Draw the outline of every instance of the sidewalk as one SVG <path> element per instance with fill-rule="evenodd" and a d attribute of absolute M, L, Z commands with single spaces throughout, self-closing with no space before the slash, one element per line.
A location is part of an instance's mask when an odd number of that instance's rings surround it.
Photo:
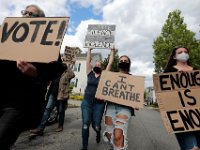
<path fill-rule="evenodd" d="M 80 107 L 81 106 L 81 102 L 83 101 L 79 100 L 69 99 L 68 101 L 69 107 Z"/>

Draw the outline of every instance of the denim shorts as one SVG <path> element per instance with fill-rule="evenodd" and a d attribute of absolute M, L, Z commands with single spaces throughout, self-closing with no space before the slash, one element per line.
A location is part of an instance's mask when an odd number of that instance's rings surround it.
<path fill-rule="evenodd" d="M 189 132 L 177 133 L 175 134 L 178 141 L 179 145 L 181 149 L 182 150 L 189 150 L 195 147 L 198 147 L 200 150 L 200 131 L 193 131 Z"/>
<path fill-rule="evenodd" d="M 113 125 L 111 126 L 106 125 L 105 124 L 106 128 L 104 132 L 104 136 L 107 131 L 110 135 L 111 133 L 111 141 L 110 141 L 114 148 L 114 149 L 118 149 L 114 144 L 113 138 L 114 139 L 113 135 L 114 129 L 119 128 L 117 129 L 121 129 L 123 130 L 124 140 L 124 147 L 119 149 L 128 149 L 128 144 L 127 133 L 129 121 L 131 117 L 131 110 L 132 112 L 131 108 L 124 106 L 112 103 L 108 103 L 105 116 L 111 117 L 112 119 Z M 117 118 L 117 115 L 120 115 L 118 114 L 127 116 L 127 119 L 123 119 Z M 123 124 L 122 126 L 120 123 L 120 125 L 115 122 L 122 122 Z M 106 141 L 106 138 L 103 139 Z"/>
<path fill-rule="evenodd" d="M 127 116 L 129 121 L 130 117 L 131 117 L 131 108 L 124 106 L 112 103 L 108 103 L 107 105 L 106 114 L 104 115 L 112 117 L 114 119 L 116 119 L 116 117 L 118 114 L 122 114 Z"/>

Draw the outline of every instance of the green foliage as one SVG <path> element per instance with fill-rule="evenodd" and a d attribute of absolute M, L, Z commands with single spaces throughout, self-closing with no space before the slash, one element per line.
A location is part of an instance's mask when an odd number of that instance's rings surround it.
<path fill-rule="evenodd" d="M 118 69 L 118 65 L 119 59 L 118 50 L 115 51 L 114 59 L 112 64 L 111 71 L 116 72 L 120 71 Z M 108 55 L 104 60 L 102 64 L 102 65 L 105 69 L 109 61 L 110 54 L 108 54 Z"/>
<path fill-rule="evenodd" d="M 162 29 L 161 34 L 155 39 L 153 44 L 154 54 L 155 72 L 162 72 L 165 67 L 172 50 L 175 46 L 182 45 L 186 47 L 190 50 L 190 56 L 193 67 L 200 68 L 200 60 L 198 59 L 200 54 L 200 46 L 199 42 L 195 37 L 195 33 L 187 29 L 187 25 L 184 23 L 184 19 L 181 15 L 181 11 L 180 10 L 176 10 L 174 11 L 169 13 L 168 18 Z"/>
<path fill-rule="evenodd" d="M 146 90 L 144 92 L 144 99 L 146 99 L 147 95 L 148 94 Z"/>
<path fill-rule="evenodd" d="M 150 105 L 153 106 L 151 107 L 158 108 L 158 104 L 159 103 L 155 102 Z"/>
<path fill-rule="evenodd" d="M 69 87 L 70 91 L 71 94 L 74 87 L 74 83 L 70 83 Z"/>

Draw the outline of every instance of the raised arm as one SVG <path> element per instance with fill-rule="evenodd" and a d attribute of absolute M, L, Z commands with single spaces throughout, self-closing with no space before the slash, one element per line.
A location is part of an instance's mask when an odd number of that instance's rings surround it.
<path fill-rule="evenodd" d="M 88 49 L 86 59 L 86 73 L 89 74 L 92 69 L 91 60 L 91 50 L 93 49 L 89 48 Z"/>
<path fill-rule="evenodd" d="M 108 64 L 106 67 L 106 71 L 110 71 L 111 69 L 112 64 L 114 59 L 115 52 L 115 48 L 112 48 L 111 51 Z"/>

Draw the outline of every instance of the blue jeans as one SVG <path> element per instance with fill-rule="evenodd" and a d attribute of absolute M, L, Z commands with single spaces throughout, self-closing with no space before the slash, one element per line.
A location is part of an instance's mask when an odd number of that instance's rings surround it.
<path fill-rule="evenodd" d="M 42 119 L 38 127 L 39 128 L 43 130 L 44 130 L 45 127 L 49 117 L 50 117 L 51 112 L 56 105 L 57 100 L 56 99 L 54 96 L 50 94 L 49 97 L 47 105 L 45 111 L 44 111 Z"/>
<path fill-rule="evenodd" d="M 128 127 L 132 112 L 131 114 L 131 110 L 132 111 L 130 107 L 128 107 L 113 103 L 108 103 L 105 115 L 107 117 L 111 117 L 112 119 L 113 124 L 111 125 L 109 125 L 105 124 L 106 127 L 104 133 L 103 132 L 104 139 L 107 143 L 108 141 L 108 140 L 106 136 L 105 137 L 105 133 L 109 133 L 111 136 L 110 142 L 114 148 L 114 150 L 119 149 L 124 149 L 122 150 L 128 149 L 128 140 L 127 135 L 128 131 Z M 123 140 L 124 138 L 123 145 L 124 145 L 123 148 L 119 148 L 115 146 L 114 137 L 114 130 L 116 129 L 121 129 L 123 132 Z M 121 119 L 120 117 L 116 117 L 119 115 L 124 115 L 128 118 L 126 119 Z M 122 123 L 120 124 L 116 123 L 118 122 Z"/>
<path fill-rule="evenodd" d="M 177 133 L 175 134 L 178 141 L 179 145 L 181 149 L 182 150 L 189 150 L 193 148 L 194 147 L 198 147 L 200 150 L 200 131 L 193 131 L 189 132 Z"/>
<path fill-rule="evenodd" d="M 64 125 L 65 113 L 66 110 L 68 105 L 68 99 L 64 99 L 66 100 L 61 100 L 57 101 L 57 106 L 59 118 L 58 122 L 59 120 L 58 124 L 59 122 L 58 127 L 62 127 Z"/>
<path fill-rule="evenodd" d="M 90 124 L 92 123 L 92 127 L 96 132 L 100 132 L 101 128 L 101 122 L 104 111 L 105 106 L 105 102 L 104 101 L 89 99 L 84 99 L 82 102 L 81 106 L 82 114 L 82 139 L 83 149 L 87 149 L 88 145 L 89 131 Z"/>

